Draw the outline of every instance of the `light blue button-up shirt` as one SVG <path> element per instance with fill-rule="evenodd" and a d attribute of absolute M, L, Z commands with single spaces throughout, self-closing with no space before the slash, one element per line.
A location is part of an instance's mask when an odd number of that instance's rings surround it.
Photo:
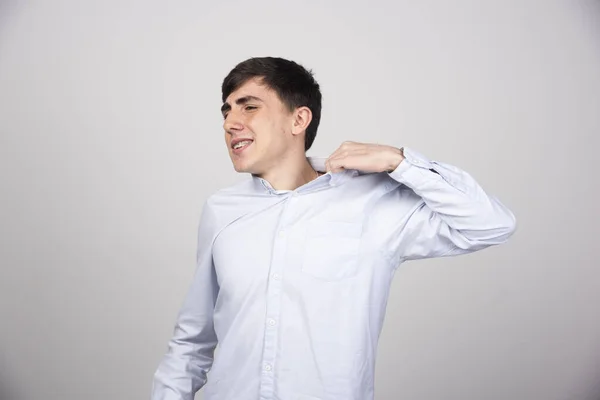
<path fill-rule="evenodd" d="M 391 281 L 398 266 L 408 260 L 464 254 L 505 242 L 515 230 L 515 219 L 511 211 L 482 189 L 470 175 L 455 166 L 429 160 L 412 149 L 404 148 L 405 160 L 392 172 L 366 174 L 353 170 L 326 174 L 292 191 L 276 191 L 263 179 L 254 177 L 213 194 L 204 204 L 199 229 L 196 273 L 179 314 L 167 352 L 155 373 L 152 391 L 152 400 L 191 400 L 202 386 L 206 400 L 368 400 L 374 399 L 374 375 L 377 344 L 383 322 Z M 324 172 L 324 158 L 308 158 L 317 171 Z"/>

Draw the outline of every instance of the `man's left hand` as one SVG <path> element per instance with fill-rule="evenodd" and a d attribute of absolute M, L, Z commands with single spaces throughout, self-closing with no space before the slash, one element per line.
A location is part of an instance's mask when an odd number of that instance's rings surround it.
<path fill-rule="evenodd" d="M 369 144 L 346 141 L 333 153 L 329 157 L 326 162 L 326 168 L 328 172 L 339 172 L 348 169 L 353 169 L 368 173 L 389 172 L 394 171 L 404 159 L 403 150 L 391 146 L 376 144 Z"/>

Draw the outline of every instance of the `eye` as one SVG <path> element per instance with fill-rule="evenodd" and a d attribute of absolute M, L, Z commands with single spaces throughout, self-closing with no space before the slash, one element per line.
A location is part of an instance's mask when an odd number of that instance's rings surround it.
<path fill-rule="evenodd" d="M 247 105 L 243 108 L 247 111 L 251 111 L 257 109 L 257 107 L 252 105 Z"/>

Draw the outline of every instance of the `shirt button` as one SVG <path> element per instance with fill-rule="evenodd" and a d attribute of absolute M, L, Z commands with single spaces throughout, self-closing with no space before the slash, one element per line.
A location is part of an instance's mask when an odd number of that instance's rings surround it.
<path fill-rule="evenodd" d="M 273 276 L 273 279 L 276 280 L 280 280 L 280 278 L 281 278 L 279 274 L 275 273 Z"/>
<path fill-rule="evenodd" d="M 264 367 L 265 370 L 267 371 L 271 371 L 272 368 L 270 364 L 266 364 Z"/>
<path fill-rule="evenodd" d="M 285 232 L 284 230 L 280 230 L 278 234 L 279 237 L 283 238 L 285 236 Z"/>
<path fill-rule="evenodd" d="M 269 319 L 268 321 L 268 325 L 270 326 L 274 326 L 276 323 L 277 322 L 273 319 Z"/>

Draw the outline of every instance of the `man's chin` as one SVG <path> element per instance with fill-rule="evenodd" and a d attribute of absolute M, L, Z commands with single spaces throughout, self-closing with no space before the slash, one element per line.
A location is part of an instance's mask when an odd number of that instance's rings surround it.
<path fill-rule="evenodd" d="M 239 173 L 247 173 L 251 174 L 254 173 L 254 170 L 251 165 L 250 165 L 243 163 L 233 163 L 234 170 Z"/>

